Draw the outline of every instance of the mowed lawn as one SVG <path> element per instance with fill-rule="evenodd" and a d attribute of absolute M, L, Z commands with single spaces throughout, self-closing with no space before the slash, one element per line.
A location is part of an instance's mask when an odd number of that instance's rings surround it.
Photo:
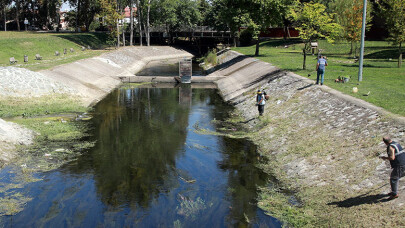
<path fill-rule="evenodd" d="M 354 60 L 353 55 L 349 55 L 350 47 L 350 43 L 342 43 L 330 44 L 325 41 L 319 41 L 319 47 L 327 58 L 328 64 L 325 74 L 325 85 L 355 97 L 362 99 L 387 110 L 393 113 L 405 116 L 405 64 L 403 61 L 402 68 L 397 68 L 398 49 L 387 42 L 381 41 L 366 41 L 365 46 L 365 55 L 363 73 L 363 80 L 359 83 L 358 78 L 359 63 Z M 285 41 L 280 39 L 276 39 L 260 43 L 260 56 L 255 58 L 271 63 L 278 67 L 298 74 L 311 79 L 316 80 L 316 55 L 307 54 L 306 70 L 302 70 L 303 62 L 303 56 L 302 51 L 303 45 L 298 39 Z M 255 46 L 233 48 L 233 50 L 253 57 L 255 50 Z M 351 76 L 349 83 L 334 83 L 339 76 Z M 353 93 L 353 87 L 358 87 L 358 93 Z"/>
<path fill-rule="evenodd" d="M 31 70 L 38 70 L 47 69 L 57 65 L 77 61 L 77 60 L 91 57 L 99 55 L 107 45 L 106 44 L 107 35 L 102 33 L 50 33 L 28 32 L 0 32 L 0 66 L 10 66 L 10 57 L 14 57 L 18 62 L 12 66 L 27 68 Z M 42 56 L 42 60 L 35 60 L 35 54 Z M 24 64 L 24 55 L 28 55 L 28 62 Z M 55 56 L 55 51 L 59 52 L 60 56 Z M 81 50 L 82 46 L 86 48 L 85 52 Z M 67 50 L 67 55 L 64 54 L 65 47 Z M 74 52 L 70 52 L 70 48 L 73 48 Z M 86 49 L 90 46 L 91 50 Z"/>

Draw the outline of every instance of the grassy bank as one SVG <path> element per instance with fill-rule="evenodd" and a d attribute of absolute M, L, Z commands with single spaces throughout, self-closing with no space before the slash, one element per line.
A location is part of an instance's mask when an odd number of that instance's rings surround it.
<path fill-rule="evenodd" d="M 376 171 L 381 164 L 376 155 L 381 148 L 380 144 L 380 138 L 372 137 L 362 137 L 361 142 L 353 141 L 353 135 L 337 137 L 335 131 L 324 128 L 325 123 L 317 119 L 322 113 L 303 113 L 308 105 L 295 95 L 292 99 L 280 105 L 268 105 L 264 116 L 257 121 L 244 135 L 249 138 L 258 145 L 261 155 L 267 158 L 267 162 L 259 166 L 277 180 L 277 184 L 270 187 L 261 188 L 258 201 L 258 206 L 269 214 L 285 222 L 286 227 L 379 227 L 384 226 L 401 227 L 405 225 L 403 218 L 405 213 L 402 209 L 403 201 L 387 201 L 382 192 L 389 190 L 388 175 L 377 177 Z M 228 122 L 245 122 L 236 118 Z M 375 184 L 378 177 L 383 183 Z M 291 110 L 289 114 L 285 115 L 286 110 Z M 236 136 L 240 137 L 243 133 L 239 132 Z M 294 197 L 287 193 L 294 192 Z"/>
<path fill-rule="evenodd" d="M 365 44 L 365 54 L 363 76 L 363 81 L 358 83 L 358 65 L 352 55 L 348 54 L 350 50 L 350 44 L 346 43 L 330 44 L 325 41 L 319 41 L 319 47 L 328 58 L 328 64 L 325 75 L 325 85 L 350 95 L 364 100 L 389 111 L 400 115 L 405 116 L 405 81 L 405 67 L 397 68 L 397 49 L 387 42 L 377 41 L 367 41 Z M 307 58 L 306 70 L 302 70 L 303 60 L 303 56 L 302 52 L 303 44 L 298 40 L 272 40 L 261 43 L 260 54 L 257 58 L 270 63 L 278 67 L 295 73 L 316 80 L 316 56 L 308 55 Z M 255 51 L 255 46 L 241 47 L 232 49 L 243 54 L 253 56 Z M 335 83 L 334 80 L 341 76 L 351 76 L 349 83 Z M 357 87 L 359 92 L 353 93 L 353 87 Z"/>
<path fill-rule="evenodd" d="M 88 125 L 86 121 L 76 120 L 77 113 L 82 113 L 88 111 L 88 108 L 82 106 L 80 100 L 60 94 L 54 94 L 33 99 L 31 98 L 4 97 L 0 98 L 0 118 L 13 122 L 32 130 L 35 132 L 35 139 L 33 144 L 29 146 L 18 146 L 18 157 L 12 161 L 12 165 L 8 166 L 13 170 L 12 178 L 0 185 L 0 216 L 5 215 L 13 215 L 18 213 L 23 210 L 26 203 L 33 200 L 20 190 L 30 183 L 40 180 L 35 177 L 38 172 L 48 171 L 58 168 L 62 165 L 77 158 L 85 149 L 94 146 L 94 143 L 82 139 L 87 135 Z"/>
<path fill-rule="evenodd" d="M 0 66 L 10 66 L 9 57 L 14 57 L 18 62 L 14 66 L 22 67 L 36 71 L 51 68 L 58 65 L 73 62 L 78 60 L 100 55 L 106 47 L 107 35 L 103 33 L 48 33 L 26 32 L 0 32 L 0 46 L 2 47 L 0 51 Z M 43 60 L 35 60 L 35 55 L 39 53 Z M 24 64 L 24 55 L 28 55 L 28 62 Z M 59 52 L 60 56 L 55 56 L 55 51 Z M 80 50 L 83 47 L 87 48 L 85 51 Z M 64 49 L 67 49 L 67 54 L 64 54 Z M 70 52 L 70 48 L 73 48 L 74 52 Z M 89 47 L 92 49 L 87 49 Z"/>
<path fill-rule="evenodd" d="M 0 98 L 0 117 L 16 123 L 34 131 L 37 133 L 34 145 L 27 148 L 22 148 L 24 155 L 24 165 L 33 162 L 28 160 L 35 160 L 34 157 L 40 158 L 46 153 L 51 153 L 56 148 L 64 147 L 64 151 L 69 151 L 69 153 L 59 153 L 55 155 L 53 163 L 59 159 L 61 164 L 63 159 L 67 161 L 70 153 L 74 153 L 74 147 L 81 147 L 77 144 L 83 144 L 79 141 L 86 135 L 86 123 L 81 121 L 79 122 L 75 121 L 78 114 L 88 111 L 88 109 L 82 105 L 80 100 L 61 94 L 53 94 L 55 95 L 43 96 L 35 99 L 29 98 L 19 98 L 15 97 L 9 98 Z M 51 167 L 55 167 L 54 163 Z M 42 151 L 40 154 L 38 151 Z"/>

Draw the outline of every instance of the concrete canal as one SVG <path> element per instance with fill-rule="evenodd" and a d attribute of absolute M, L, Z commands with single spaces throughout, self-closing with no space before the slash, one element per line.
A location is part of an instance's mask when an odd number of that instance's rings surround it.
<path fill-rule="evenodd" d="M 89 121 L 91 126 L 89 141 L 95 141 L 95 146 L 87 150 L 75 160 L 55 170 L 35 175 L 42 180 L 26 185 L 22 191 L 30 199 L 21 212 L 13 216 L 3 217 L 2 225 L 6 227 L 154 227 L 281 227 L 281 223 L 257 208 L 258 187 L 267 186 L 269 177 L 257 167 L 260 161 L 256 146 L 247 140 L 230 138 L 220 133 L 221 121 L 227 118 L 233 108 L 224 103 L 215 89 L 193 88 L 189 85 L 167 88 L 157 85 L 143 87 L 116 89 L 95 106 L 91 114 L 93 118 Z M 2 181 L 9 181 L 12 177 L 11 168 L 4 168 L 1 174 Z"/>

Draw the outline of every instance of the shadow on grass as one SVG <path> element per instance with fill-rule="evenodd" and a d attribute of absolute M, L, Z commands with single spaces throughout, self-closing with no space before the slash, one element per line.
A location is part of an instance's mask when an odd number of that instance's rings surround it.
<path fill-rule="evenodd" d="M 365 55 L 365 58 L 370 59 L 385 59 L 385 60 L 390 58 L 394 59 L 398 58 L 399 55 L 398 50 L 393 49 L 391 50 L 383 50 L 372 53 Z"/>
<path fill-rule="evenodd" d="M 300 44 L 303 42 L 299 39 L 290 39 L 286 40 L 280 39 L 276 39 L 278 40 L 274 40 L 264 41 L 260 43 L 260 47 L 275 47 L 289 45 Z"/>
<path fill-rule="evenodd" d="M 397 47 L 396 46 L 392 46 L 386 45 L 388 46 L 365 46 L 365 50 L 371 49 L 369 50 L 378 49 L 380 50 L 381 49 L 390 49 L 397 50 Z"/>
<path fill-rule="evenodd" d="M 107 43 L 108 35 L 103 33 L 89 33 L 83 34 L 77 33 L 73 33 L 71 34 L 67 34 L 55 35 L 60 38 L 66 39 L 79 45 L 87 48 L 89 46 L 93 49 L 103 49 L 107 47 Z"/>
<path fill-rule="evenodd" d="M 385 194 L 380 194 L 370 195 L 364 194 L 359 196 L 346 199 L 346 200 L 328 203 L 328 205 L 336 205 L 339 207 L 343 207 L 347 208 L 355 206 L 357 206 L 365 204 L 375 204 L 389 201 L 388 198 L 389 197 Z"/>
<path fill-rule="evenodd" d="M 378 66 L 373 65 L 369 64 L 363 64 L 363 67 L 366 68 L 394 68 L 394 67 Z M 352 67 L 357 68 L 359 67 L 358 63 L 354 63 L 356 64 L 350 64 L 352 65 L 346 64 L 341 65 L 341 66 L 346 67 Z"/>

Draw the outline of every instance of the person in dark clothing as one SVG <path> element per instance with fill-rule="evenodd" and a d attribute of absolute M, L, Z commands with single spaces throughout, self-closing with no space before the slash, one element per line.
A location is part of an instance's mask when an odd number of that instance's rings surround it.
<path fill-rule="evenodd" d="M 264 108 L 266 101 L 265 96 L 267 95 L 265 91 L 264 90 L 262 91 L 258 90 L 257 92 L 256 101 L 256 105 L 258 106 L 259 116 L 262 116 L 264 112 Z"/>
<path fill-rule="evenodd" d="M 392 141 L 389 136 L 388 138 L 387 136 L 383 138 L 383 142 L 387 145 L 387 156 L 381 156 L 380 158 L 384 159 L 385 160 L 389 160 L 392 170 L 390 177 L 391 192 L 387 195 L 390 195 L 389 200 L 393 199 L 398 198 L 398 183 L 400 178 L 404 176 L 405 172 L 405 152 L 399 143 Z"/>

